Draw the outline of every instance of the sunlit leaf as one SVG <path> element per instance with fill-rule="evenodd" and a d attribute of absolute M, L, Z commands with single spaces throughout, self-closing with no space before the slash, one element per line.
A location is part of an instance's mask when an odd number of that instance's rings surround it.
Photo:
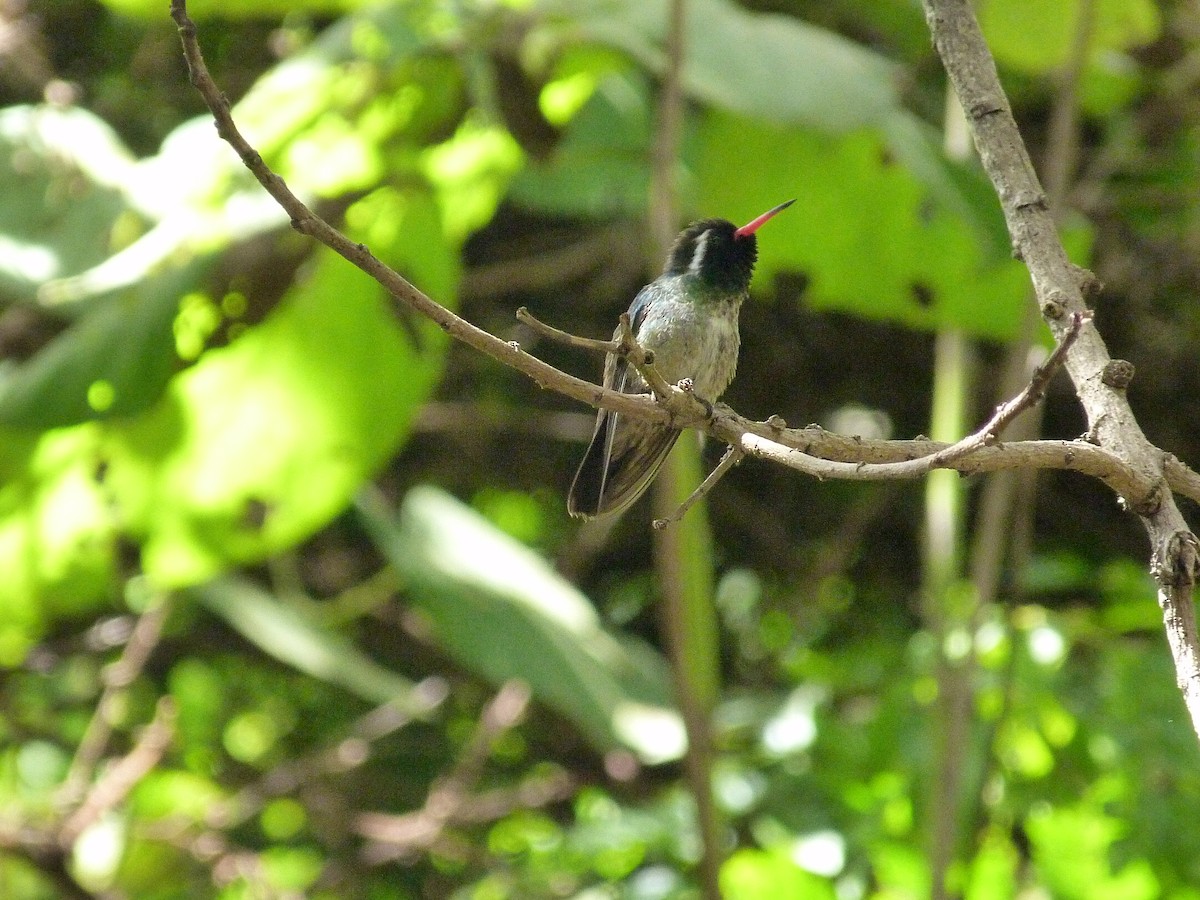
<path fill-rule="evenodd" d="M 1075 41 L 1083 0 L 1041 0 L 1032 4 L 1019 0 L 990 0 L 979 8 L 980 22 L 992 52 L 998 61 L 1024 71 L 1038 73 L 1050 72 L 1065 66 Z M 1161 14 L 1152 0 L 1095 0 L 1090 48 L 1091 54 L 1098 55 L 1107 51 L 1125 50 L 1152 42 L 1157 36 L 1161 26 Z"/>
<path fill-rule="evenodd" d="M 1103 897 L 1125 900 L 1149 900 L 1160 895 L 1159 883 L 1146 859 L 1136 859 L 1117 870 L 1108 860 L 1109 847 L 1121 831 L 1121 822 L 1084 801 L 1073 808 L 1042 809 L 1029 817 L 1025 826 L 1034 847 L 1034 857 L 1040 876 L 1056 896 L 1069 900 Z"/>
<path fill-rule="evenodd" d="M 201 257 L 187 266 L 150 277 L 135 291 L 124 292 L 97 304 L 35 356 L 0 378 L 0 424 L 8 427 L 42 429 L 75 424 L 88 419 L 135 415 L 159 400 L 167 382 L 180 365 L 173 333 L 182 294 L 210 268 L 213 260 Z"/>
<path fill-rule="evenodd" d="M 866 130 L 835 137 L 774 126 L 715 112 L 706 115 L 700 129 L 696 170 L 700 207 L 741 222 L 786 199 L 796 197 L 798 202 L 759 236 L 758 279 L 764 280 L 781 271 L 803 273 L 808 284 L 802 301 L 816 309 L 849 311 L 866 318 L 885 319 L 924 329 L 953 325 L 974 334 L 1005 338 L 1014 333 L 1028 299 L 1028 275 L 1016 261 L 993 256 L 987 243 L 949 211 L 927 205 L 924 189 L 908 169 L 894 164 L 882 138 Z"/>
<path fill-rule="evenodd" d="M 0 666 L 18 665 L 54 618 L 94 610 L 103 596 L 112 570 L 114 524 L 96 477 L 102 440 L 96 425 L 86 425 L 38 436 L 8 432 L 0 444 L 0 566 L 6 575 L 0 582 Z"/>
<path fill-rule="evenodd" d="M 246 639 L 280 661 L 314 677 L 340 686 L 371 703 L 395 702 L 402 707 L 412 694 L 412 683 L 370 659 L 343 635 L 320 626 L 295 608 L 282 602 L 246 579 L 229 576 L 191 589 L 189 594 L 223 619 Z"/>
<path fill-rule="evenodd" d="M 838 135 L 870 129 L 883 138 L 887 153 L 906 165 L 931 198 L 970 225 L 979 240 L 990 239 L 998 217 L 983 215 L 972 201 L 982 183 L 977 173 L 970 177 L 976 184 L 970 187 L 900 100 L 895 65 L 884 57 L 833 32 L 790 17 L 751 12 L 727 0 L 698 0 L 688 5 L 683 84 L 689 95 L 712 108 L 739 118 Z M 582 39 L 617 48 L 654 72 L 665 69 L 666 0 L 627 0 L 599 5 L 571 0 L 549 0 L 543 6 L 552 15 L 567 16 L 563 40 L 575 44 Z M 728 149 L 731 164 L 724 172 L 733 185 L 754 168 L 740 155 L 741 141 L 733 135 Z"/>
<path fill-rule="evenodd" d="M 732 900 L 751 900 L 768 897 L 784 900 L 833 900 L 837 895 L 829 882 L 804 870 L 781 849 L 767 851 L 744 849 L 733 854 L 722 866 L 720 880 L 723 896 Z"/>
<path fill-rule="evenodd" d="M 133 157 L 110 126 L 85 109 L 17 106 L 0 111 L 0 294 L 8 301 L 35 302 L 39 286 L 52 279 L 76 274 L 108 257 L 115 248 L 118 224 L 123 223 L 128 238 L 144 226 L 144 219 L 131 209 L 125 195 L 125 181 L 134 166 Z"/>
<path fill-rule="evenodd" d="M 536 698 L 576 723 L 599 751 L 627 745 L 650 763 L 676 759 L 683 750 L 682 725 L 670 704 L 666 669 L 662 659 L 643 646 L 622 642 L 602 628 L 592 605 L 541 558 L 502 533 L 470 509 L 432 487 L 411 490 L 396 521 L 371 494 L 359 499 L 358 510 L 374 539 L 408 585 L 407 600 L 429 620 L 440 645 L 463 666 L 495 683 L 516 677 L 528 682 Z"/>
<path fill-rule="evenodd" d="M 110 481 L 128 525 L 143 538 L 143 565 L 160 584 L 181 585 L 206 580 L 234 563 L 252 561 L 295 543 L 337 515 L 364 479 L 395 451 L 440 374 L 445 338 L 435 327 L 425 327 L 420 350 L 398 328 L 378 285 L 330 251 L 319 253 L 311 275 L 296 286 L 273 315 L 229 346 L 206 354 L 196 365 L 173 380 L 164 402 L 139 420 L 112 428 Z M 421 270 L 447 292 L 456 271 L 447 248 L 439 240 L 437 219 L 425 202 L 391 203 L 393 247 L 377 246 L 378 255 L 393 261 L 422 259 Z"/>

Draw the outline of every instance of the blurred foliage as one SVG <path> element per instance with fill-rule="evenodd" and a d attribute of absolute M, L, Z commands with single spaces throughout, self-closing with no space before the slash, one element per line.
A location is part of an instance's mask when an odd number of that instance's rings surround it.
<path fill-rule="evenodd" d="M 373 281 L 300 237 L 218 137 L 187 79 L 174 27 L 161 0 L 52 1 L 4 10 L 0 71 L 0 842 L 0 897 L 672 898 L 697 896 L 698 831 L 679 762 L 686 743 L 661 642 L 645 509 L 607 528 L 570 524 L 562 499 L 592 416 L 401 315 Z M 931 895 L 929 849 L 944 758 L 936 749 L 947 659 L 970 680 L 955 851 L 947 882 L 954 897 L 1200 898 L 1200 755 L 1178 695 L 1138 531 L 1102 487 L 1061 475 L 1039 480 L 1029 566 L 1004 572 L 1000 597 L 965 626 L 942 634 L 923 612 L 918 554 L 919 488 L 812 483 L 750 461 L 723 480 L 709 506 L 722 654 L 716 728 L 713 786 L 726 826 L 725 896 L 897 900 Z M 194 0 L 203 48 L 241 128 L 300 196 L 439 301 L 561 367 L 595 376 L 598 365 L 516 326 L 518 305 L 579 334 L 601 335 L 653 268 L 643 230 L 666 1 L 523 0 L 504 3 Z M 744 220 L 790 196 L 800 201 L 761 235 L 755 298 L 744 309 L 741 371 L 727 398 L 740 412 L 905 436 L 928 429 L 931 333 L 955 327 L 975 342 L 974 412 L 990 411 L 1003 346 L 1018 334 L 1029 291 L 982 173 L 942 153 L 944 82 L 916 1 L 690 0 L 683 153 L 675 168 L 686 213 Z M 1038 165 L 1084 10 L 1093 12 L 1078 83 L 1080 151 L 1064 224 L 1071 253 L 1108 283 L 1095 313 L 1113 352 L 1139 367 L 1129 394 L 1150 437 L 1185 460 L 1200 460 L 1197 289 L 1200 285 L 1200 106 L 1196 101 L 1197 11 L 1174 0 L 987 0 L 981 19 Z M 1057 382 L 1046 402 L 1047 432 L 1068 437 L 1082 430 L 1074 398 Z M 499 685 L 526 682 L 534 703 L 519 723 L 489 720 Z M 976 588 L 964 581 L 949 592 L 966 606 Z"/>

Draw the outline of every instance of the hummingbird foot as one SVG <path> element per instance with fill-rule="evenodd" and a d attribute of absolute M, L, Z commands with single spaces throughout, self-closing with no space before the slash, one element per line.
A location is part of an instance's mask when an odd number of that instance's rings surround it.
<path fill-rule="evenodd" d="M 680 380 L 676 385 L 679 390 L 689 394 L 704 407 L 706 418 L 710 420 L 714 417 L 714 404 L 706 399 L 695 393 L 693 379 L 689 377 Z"/>

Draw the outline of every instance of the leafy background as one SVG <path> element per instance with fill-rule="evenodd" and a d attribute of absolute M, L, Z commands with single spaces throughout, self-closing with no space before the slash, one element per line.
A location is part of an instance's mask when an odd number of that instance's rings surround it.
<path fill-rule="evenodd" d="M 187 77 L 162 1 L 49 2 L 5 8 L 5 27 L 23 36 L 0 54 L 0 896 L 148 897 L 688 897 L 697 891 L 698 826 L 680 762 L 686 743 L 664 652 L 646 503 L 610 527 L 580 527 L 566 518 L 563 494 L 592 416 L 461 348 L 427 323 L 398 321 L 372 281 L 298 236 L 216 136 Z M 948 896 L 1200 897 L 1197 749 L 1174 685 L 1138 530 L 1097 484 L 1045 475 L 1029 503 L 1027 554 L 1004 568 L 996 603 L 962 572 L 938 586 L 921 556 L 922 486 L 816 484 L 749 461 L 726 478 L 708 503 L 721 666 L 712 779 L 728 855 L 719 877 L 726 897 L 928 897 L 934 831 L 953 823 Z M 581 334 L 602 335 L 653 267 L 643 234 L 665 2 L 394 3 L 198 1 L 191 5 L 211 67 L 248 136 L 297 192 L 442 303 L 568 370 L 594 376 L 596 361 L 541 342 L 514 322 L 517 306 Z M 944 83 L 917 3 L 691 0 L 683 82 L 689 107 L 677 176 L 686 213 L 744 220 L 792 195 L 801 201 L 762 233 L 755 296 L 743 311 L 743 362 L 727 398 L 741 413 L 905 437 L 929 430 L 937 336 L 965 334 L 970 350 L 962 401 L 972 422 L 993 405 L 1005 346 L 1018 338 L 1029 290 L 982 175 L 943 152 Z M 1085 9 L 1093 22 L 1081 61 L 1079 159 L 1062 220 L 1072 252 L 1107 282 L 1096 316 L 1115 353 L 1139 368 L 1130 394 L 1152 439 L 1187 460 L 1200 459 L 1194 379 L 1198 163 L 1194 7 L 1146 0 L 987 0 L 980 15 L 1027 138 L 1040 160 Z M 58 849 L 46 850 L 82 797 L 136 753 L 156 710 L 172 734 L 150 768 Z M 371 818 L 425 811 L 448 783 L 470 795 L 424 839 L 372 838 Z M 490 698 L 513 678 L 529 687 L 530 711 L 489 731 Z M 1046 433 L 1076 435 L 1083 424 L 1068 390 L 1057 384 L 1046 404 Z M 957 729 L 948 727 L 946 694 L 963 670 L 971 689 Z M 963 773 L 950 803 L 938 790 L 952 761 Z M 144 642 L 149 658 L 125 673 L 114 662 Z M 977 509 L 980 484 L 959 486 L 965 511 Z"/>

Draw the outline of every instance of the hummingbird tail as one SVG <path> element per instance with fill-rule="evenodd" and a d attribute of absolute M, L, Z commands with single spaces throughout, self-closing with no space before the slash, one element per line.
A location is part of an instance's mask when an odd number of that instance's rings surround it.
<path fill-rule="evenodd" d="M 607 465 L 606 441 L 602 430 L 598 428 L 573 479 L 567 500 L 568 511 L 571 516 L 588 519 L 593 518 L 601 514 Z"/>
<path fill-rule="evenodd" d="M 653 480 L 681 432 L 660 427 L 638 428 L 624 434 L 614 442 L 605 421 L 600 421 L 591 442 L 572 483 L 567 502 L 569 514 L 586 519 L 623 512 L 641 496 Z"/>

